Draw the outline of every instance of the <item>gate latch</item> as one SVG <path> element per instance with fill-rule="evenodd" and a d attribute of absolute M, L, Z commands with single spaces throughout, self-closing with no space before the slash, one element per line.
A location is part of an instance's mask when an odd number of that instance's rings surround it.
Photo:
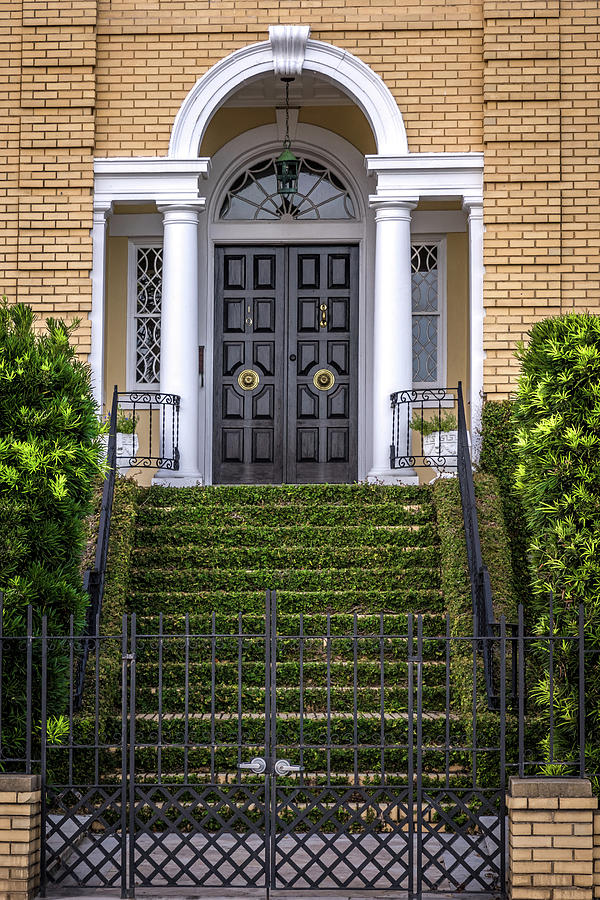
<path fill-rule="evenodd" d="M 293 772 L 299 772 L 304 771 L 304 766 L 294 765 L 290 764 L 288 760 L 284 759 L 281 759 L 276 761 L 274 768 L 276 774 L 282 776 L 286 775 Z"/>
<path fill-rule="evenodd" d="M 255 757 L 249 762 L 240 763 L 238 766 L 238 769 L 249 769 L 255 774 L 259 775 L 265 773 L 266 769 L 266 762 L 264 758 L 260 757 Z"/>

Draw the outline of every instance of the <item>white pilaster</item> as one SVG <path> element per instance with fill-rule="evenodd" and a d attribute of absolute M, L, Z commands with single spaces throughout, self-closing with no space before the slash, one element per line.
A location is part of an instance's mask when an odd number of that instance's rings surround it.
<path fill-rule="evenodd" d="M 483 204 L 479 202 L 470 202 L 467 207 L 468 211 L 469 241 L 469 292 L 470 314 L 470 386 L 469 397 L 470 405 L 472 454 L 474 463 L 478 461 L 480 448 L 479 434 L 481 423 L 483 384 L 484 348 L 483 344 L 484 332 L 484 306 L 483 287 L 484 281 L 483 248 L 484 223 L 483 218 Z"/>
<path fill-rule="evenodd" d="M 198 334 L 199 268 L 198 233 L 199 215 L 204 208 L 205 199 L 195 201 L 159 204 L 158 209 L 163 215 L 164 229 L 163 276 L 161 318 L 161 358 L 160 385 L 162 393 L 177 394 L 181 397 L 179 435 L 180 464 L 177 472 L 161 470 L 157 477 L 179 484 L 183 482 L 193 484 L 200 479 L 199 464 L 199 415 Z"/>
<path fill-rule="evenodd" d="M 91 272 L 92 290 L 92 305 L 90 317 L 91 327 L 91 348 L 89 356 L 89 362 L 91 371 L 92 392 L 101 415 L 103 411 L 104 395 L 104 341 L 106 246 L 107 220 L 112 206 L 110 202 L 94 203 L 93 216 L 92 239 L 92 268 Z"/>
<path fill-rule="evenodd" d="M 390 469 L 390 450 L 392 423 L 390 393 L 412 388 L 412 314 L 411 291 L 411 250 L 410 237 L 411 211 L 416 207 L 416 200 L 380 200 L 376 196 L 371 198 L 371 204 L 376 210 L 376 234 L 373 345 L 373 424 L 372 435 L 373 449 L 372 464 L 368 476 L 369 480 L 387 483 L 416 481 L 414 470 Z"/>

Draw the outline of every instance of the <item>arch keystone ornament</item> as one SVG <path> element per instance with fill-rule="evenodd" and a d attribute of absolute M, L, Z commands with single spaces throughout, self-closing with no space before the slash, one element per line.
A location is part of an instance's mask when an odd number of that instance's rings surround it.
<path fill-rule="evenodd" d="M 310 32 L 310 26 L 286 25 L 269 26 L 269 40 L 272 48 L 273 58 L 273 70 L 275 75 L 281 77 L 294 77 L 301 74 L 305 58 L 306 46 Z"/>

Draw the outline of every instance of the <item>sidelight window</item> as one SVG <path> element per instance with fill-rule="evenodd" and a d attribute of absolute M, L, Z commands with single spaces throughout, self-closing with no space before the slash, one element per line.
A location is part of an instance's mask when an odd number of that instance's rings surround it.
<path fill-rule="evenodd" d="M 127 378 L 128 390 L 143 389 L 158 389 L 160 384 L 160 346 L 163 250 L 160 244 L 143 244 L 131 241 L 129 249 L 128 331 L 128 355 Z"/>
<path fill-rule="evenodd" d="M 422 243 L 413 243 L 411 249 L 412 324 L 413 368 L 413 387 L 422 388 L 444 385 L 445 379 L 443 345 L 443 295 L 441 274 L 443 250 L 443 241 Z"/>

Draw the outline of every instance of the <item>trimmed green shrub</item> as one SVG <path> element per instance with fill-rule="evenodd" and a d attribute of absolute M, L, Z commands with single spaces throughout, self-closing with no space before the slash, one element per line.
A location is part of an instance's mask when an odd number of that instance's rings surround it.
<path fill-rule="evenodd" d="M 93 480 L 102 469 L 97 411 L 90 389 L 89 368 L 77 359 L 69 340 L 73 327 L 52 319 L 47 320 L 45 333 L 35 334 L 33 310 L 22 304 L 10 306 L 4 301 L 0 308 L 0 590 L 4 590 L 4 632 L 10 636 L 25 633 L 27 604 L 34 608 L 34 631 L 39 634 L 42 614 L 48 615 L 48 634 L 67 635 L 72 614 L 76 633 L 82 628 L 88 599 L 82 588 L 80 564 L 84 543 L 84 517 L 89 514 Z M 17 752 L 23 733 L 26 713 L 24 652 L 20 644 L 6 644 L 3 670 L 3 749 Z M 51 645 L 49 656 L 48 710 L 51 715 L 63 713 L 68 689 L 68 648 Z M 35 665 L 39 666 L 39 642 L 35 643 Z"/>
<path fill-rule="evenodd" d="M 502 402 L 489 401 L 484 404 L 482 414 L 480 467 L 481 471 L 495 476 L 498 483 L 503 515 L 507 533 L 512 575 L 512 591 L 517 602 L 521 602 L 527 606 L 531 591 L 531 583 L 527 553 L 528 542 L 527 533 L 527 525 L 521 499 L 515 488 L 515 474 L 518 461 L 515 447 L 516 439 L 516 427 L 512 415 L 513 403 L 507 400 Z"/>
<path fill-rule="evenodd" d="M 548 595 L 553 590 L 555 598 L 555 622 L 558 633 L 576 633 L 578 603 L 585 603 L 585 627 L 590 647 L 597 649 L 600 642 L 600 317 L 589 314 L 571 314 L 542 321 L 533 326 L 527 348 L 521 345 L 517 353 L 522 365 L 514 409 L 514 421 L 517 427 L 517 454 L 516 487 L 522 502 L 530 535 L 529 550 L 533 586 L 532 607 L 538 633 L 548 632 Z M 562 643 L 556 646 L 555 697 L 554 708 L 558 731 L 555 751 L 558 758 L 577 758 L 577 658 L 575 644 Z M 595 657 L 589 658 L 586 675 L 586 713 L 590 771 L 600 771 L 600 670 Z M 532 694 L 547 710 L 550 704 L 549 681 L 546 673 L 537 683 Z"/>

